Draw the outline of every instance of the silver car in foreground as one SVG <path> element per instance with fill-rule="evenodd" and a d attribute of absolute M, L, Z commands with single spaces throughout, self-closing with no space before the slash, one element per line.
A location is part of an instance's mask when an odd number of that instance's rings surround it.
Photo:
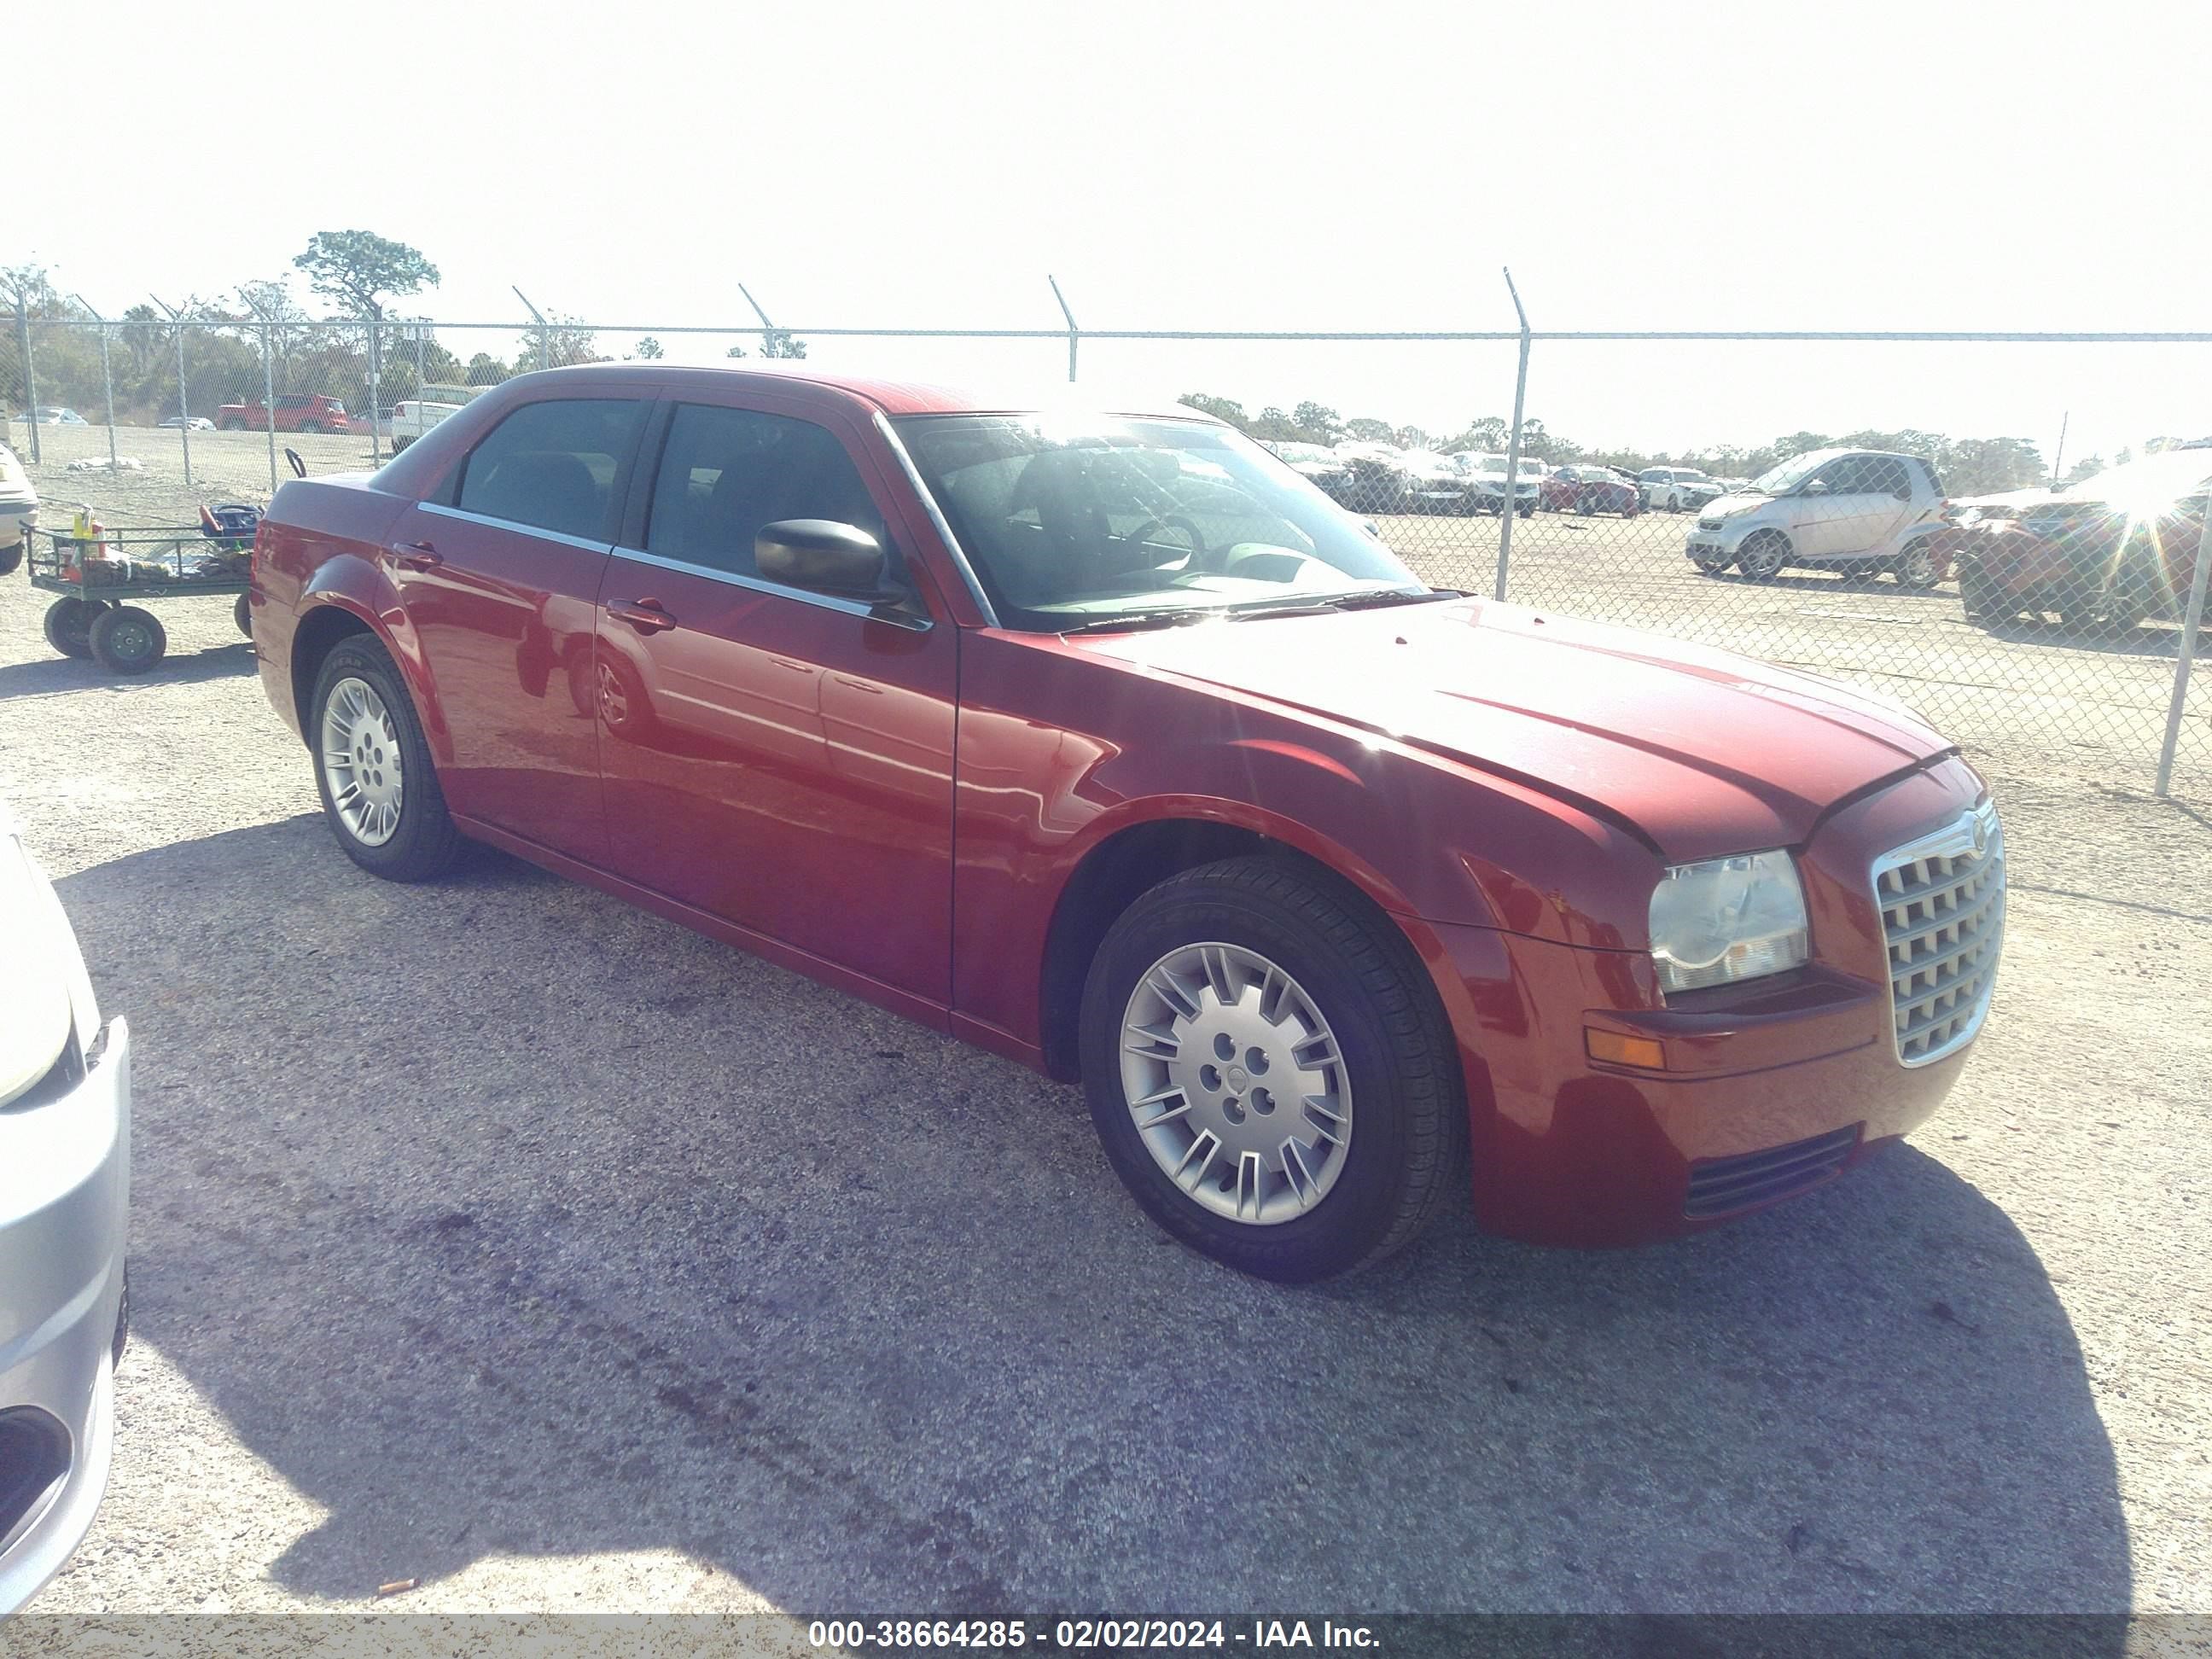
<path fill-rule="evenodd" d="M 101 1022 L 82 957 L 52 886 L 23 845 L 19 824 L 0 803 L 0 1613 L 19 1608 L 61 1568 L 89 1527 L 107 1480 L 114 1422 L 113 1369 L 122 1352 L 127 1316 L 125 1276 L 129 1171 L 130 1056 L 126 1021 Z"/>

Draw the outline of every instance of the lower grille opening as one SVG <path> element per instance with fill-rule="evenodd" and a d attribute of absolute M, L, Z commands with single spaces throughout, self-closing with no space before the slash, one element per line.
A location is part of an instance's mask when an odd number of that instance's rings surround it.
<path fill-rule="evenodd" d="M 69 1471 L 71 1440 L 64 1425 L 50 1413 L 25 1406 L 0 1413 L 0 1552 L 3 1552 L 43 1510 L 48 1498 Z"/>
<path fill-rule="evenodd" d="M 1686 1219 L 1712 1218 L 1765 1205 L 1814 1188 L 1838 1172 L 1859 1143 L 1864 1125 L 1854 1124 L 1818 1137 L 1735 1157 L 1696 1161 L 1692 1165 L 1683 1214 Z"/>

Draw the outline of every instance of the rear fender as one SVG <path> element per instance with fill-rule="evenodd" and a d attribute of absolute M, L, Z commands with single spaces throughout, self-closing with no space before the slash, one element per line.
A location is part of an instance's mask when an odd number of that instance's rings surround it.
<path fill-rule="evenodd" d="M 329 558 L 317 568 L 301 597 L 294 639 L 296 644 L 315 611 L 330 607 L 341 609 L 363 623 L 392 658 L 407 686 L 435 762 L 443 766 L 453 760 L 451 732 L 443 715 L 434 673 L 393 584 L 380 563 L 349 550 Z M 303 726 L 307 711 L 300 711 Z"/>

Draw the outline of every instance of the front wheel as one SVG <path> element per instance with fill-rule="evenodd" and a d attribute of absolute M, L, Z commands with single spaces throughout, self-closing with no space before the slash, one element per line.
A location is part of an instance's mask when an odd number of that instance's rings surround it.
<path fill-rule="evenodd" d="M 19 540 L 7 549 L 0 550 L 0 576 L 11 574 L 21 565 L 27 543 L 23 540 Z"/>
<path fill-rule="evenodd" d="M 1765 581 L 1773 580 L 1784 568 L 1788 554 L 1788 543 L 1779 533 L 1769 532 L 1754 535 L 1746 542 L 1739 555 L 1738 563 L 1742 574 L 1754 580 Z"/>
<path fill-rule="evenodd" d="M 460 856 L 463 841 L 448 814 L 425 738 L 403 680 L 388 654 L 373 641 L 357 636 L 343 641 L 328 654 L 319 674 L 307 726 L 317 786 L 327 821 L 344 853 L 361 867 L 391 880 L 412 882 L 430 879 L 447 872 Z"/>
<path fill-rule="evenodd" d="M 1285 1282 L 1316 1281 L 1368 1266 L 1410 1243 L 1427 1224 L 1460 1170 L 1467 1125 L 1453 1043 L 1441 1008 L 1413 949 L 1387 916 L 1326 873 L 1258 856 L 1200 866 L 1144 893 L 1110 928 L 1091 967 L 1082 1008 L 1081 1072 L 1106 1157 L 1141 1206 L 1173 1237 L 1241 1271 Z"/>
<path fill-rule="evenodd" d="M 315 420 L 307 420 L 301 422 L 296 429 L 301 434 L 319 434 L 325 429 L 321 422 Z"/>
<path fill-rule="evenodd" d="M 93 658 L 111 672 L 130 676 L 147 672 L 166 655 L 166 632 L 157 617 L 140 606 L 123 605 L 103 610 L 92 620 L 88 632 L 88 646 Z"/>

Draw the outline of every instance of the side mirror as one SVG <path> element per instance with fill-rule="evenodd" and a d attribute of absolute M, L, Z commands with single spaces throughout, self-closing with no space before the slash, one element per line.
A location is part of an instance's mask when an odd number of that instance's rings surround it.
<path fill-rule="evenodd" d="M 768 523 L 757 533 L 755 544 L 756 565 L 762 576 L 797 588 L 866 602 L 887 602 L 896 595 L 884 584 L 885 556 L 878 538 L 850 524 L 822 520 L 796 519 Z"/>
<path fill-rule="evenodd" d="M 306 464 L 298 451 L 287 446 L 283 452 L 289 465 L 296 477 L 305 478 L 307 475 Z"/>
<path fill-rule="evenodd" d="M 1829 486 L 1824 479 L 1816 477 L 1808 481 L 1800 486 L 1798 493 L 1804 495 L 1824 495 L 1829 493 Z"/>

